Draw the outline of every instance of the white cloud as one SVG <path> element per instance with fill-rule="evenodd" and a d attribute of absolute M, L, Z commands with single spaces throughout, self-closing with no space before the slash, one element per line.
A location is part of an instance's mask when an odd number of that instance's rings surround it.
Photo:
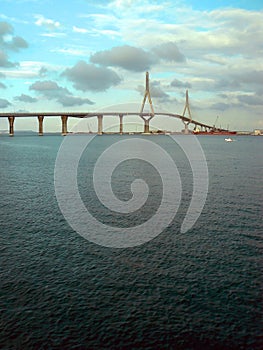
<path fill-rule="evenodd" d="M 73 32 L 80 33 L 84 34 L 88 32 L 88 30 L 84 28 L 80 28 L 75 26 L 73 26 Z"/>
<path fill-rule="evenodd" d="M 57 38 L 66 36 L 66 34 L 64 33 L 54 32 L 52 33 L 42 33 L 41 36 L 46 37 L 52 37 Z"/>
<path fill-rule="evenodd" d="M 3 109 L 8 107 L 11 106 L 10 102 L 6 99 L 4 99 L 0 98 L 0 108 Z"/>
<path fill-rule="evenodd" d="M 38 20 L 35 21 L 35 25 L 44 27 L 49 30 L 53 30 L 57 29 L 62 26 L 61 25 L 59 21 L 55 21 L 51 19 L 45 18 L 45 17 L 41 15 L 37 15 L 34 17 Z"/>
<path fill-rule="evenodd" d="M 82 18 L 86 18 L 90 21 L 88 22 L 91 23 L 97 28 L 103 28 L 115 25 L 118 23 L 119 18 L 117 17 L 112 14 L 106 14 L 95 13 L 91 14 L 83 14 L 78 17 Z"/>
<path fill-rule="evenodd" d="M 130 71 L 139 72 L 147 70 L 150 68 L 152 64 L 156 62 L 156 58 L 152 57 L 151 58 L 151 54 L 140 48 L 135 47 L 126 45 L 122 46 L 115 47 L 110 50 L 106 50 L 98 52 L 94 54 L 90 57 L 90 61 L 93 63 L 99 64 L 103 66 L 115 66 L 123 68 Z"/>
<path fill-rule="evenodd" d="M 98 30 L 99 29 L 94 29 L 90 32 L 92 33 L 99 36 L 100 35 L 107 36 L 111 38 L 120 37 L 121 35 L 121 33 L 119 31 L 115 30 L 111 30 L 107 29 L 103 30 L 104 29 Z"/>
<path fill-rule="evenodd" d="M 108 6 L 108 8 L 112 9 L 114 11 L 124 11 L 131 12 L 134 14 L 146 13 L 148 14 L 152 12 L 159 12 L 163 10 L 165 6 L 165 2 L 164 4 L 153 4 L 146 0 L 116 0 L 111 2 Z"/>
<path fill-rule="evenodd" d="M 85 56 L 89 55 L 90 52 L 86 49 L 67 48 L 63 48 L 59 49 L 54 49 L 50 51 L 52 52 L 63 53 L 63 54 L 75 56 Z"/>
<path fill-rule="evenodd" d="M 41 68 L 45 67 L 47 69 L 51 71 L 56 71 L 61 68 L 56 65 L 52 65 L 46 62 L 42 61 L 21 61 L 19 67 L 5 70 L 0 70 L 0 74 L 4 74 L 7 78 L 14 78 L 29 79 L 39 77 L 41 74 Z"/>
<path fill-rule="evenodd" d="M 73 82 L 74 86 L 77 90 L 86 91 L 94 91 L 96 92 L 101 91 L 105 91 L 111 87 L 119 84 L 121 80 L 119 76 L 112 70 L 108 68 L 102 67 L 98 67 L 95 65 L 86 63 L 85 61 L 80 61 L 71 68 L 67 68 L 61 75 L 65 76 L 68 80 Z"/>

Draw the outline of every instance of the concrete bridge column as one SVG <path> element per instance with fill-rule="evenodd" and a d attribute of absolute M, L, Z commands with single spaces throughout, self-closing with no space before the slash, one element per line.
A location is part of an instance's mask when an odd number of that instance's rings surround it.
<path fill-rule="evenodd" d="M 68 116 L 63 115 L 62 117 L 61 115 L 62 125 L 62 136 L 68 135 L 67 134 L 67 124 Z"/>
<path fill-rule="evenodd" d="M 98 120 L 98 134 L 101 135 L 102 135 L 103 131 L 103 115 L 99 115 L 97 116 Z"/>
<path fill-rule="evenodd" d="M 149 123 L 150 119 L 144 119 L 144 133 L 149 133 L 150 131 L 149 127 Z"/>
<path fill-rule="evenodd" d="M 119 115 L 120 123 L 120 131 L 119 131 L 122 136 L 123 132 L 123 115 L 121 114 Z"/>
<path fill-rule="evenodd" d="M 9 125 L 9 136 L 13 136 L 14 134 L 14 122 L 15 118 L 14 116 L 10 116 L 8 117 Z"/>
<path fill-rule="evenodd" d="M 38 116 L 39 126 L 39 136 L 43 136 L 43 124 L 44 116 Z"/>
<path fill-rule="evenodd" d="M 189 123 L 188 122 L 184 122 L 184 134 L 189 134 L 189 130 L 188 127 Z"/>
<path fill-rule="evenodd" d="M 150 121 L 154 116 L 154 115 L 152 112 L 149 118 L 148 116 L 148 118 L 142 115 L 139 116 L 144 120 L 144 133 L 149 134 L 150 132 L 150 127 L 149 125 Z"/>

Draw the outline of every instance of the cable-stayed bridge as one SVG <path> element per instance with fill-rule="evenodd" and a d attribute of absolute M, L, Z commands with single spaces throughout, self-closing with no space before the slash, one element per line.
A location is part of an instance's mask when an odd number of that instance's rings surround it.
<path fill-rule="evenodd" d="M 9 126 L 9 135 L 14 136 L 14 124 L 16 118 L 29 118 L 36 117 L 38 120 L 38 134 L 43 136 L 43 126 L 44 118 L 49 117 L 57 117 L 61 118 L 62 131 L 62 135 L 68 135 L 68 129 L 67 125 L 68 121 L 68 118 L 97 118 L 98 124 L 97 132 L 99 135 L 103 134 L 103 118 L 111 116 L 119 116 L 119 134 L 123 134 L 124 117 L 131 116 L 139 116 L 144 122 L 144 134 L 150 134 L 150 121 L 156 116 L 162 116 L 174 118 L 181 120 L 184 124 L 184 133 L 188 135 L 189 131 L 188 127 L 191 123 L 194 127 L 194 130 L 203 130 L 207 132 L 214 131 L 219 132 L 228 132 L 228 130 L 219 128 L 203 123 L 192 118 L 189 101 L 188 90 L 186 90 L 186 97 L 184 109 L 182 115 L 174 113 L 154 111 L 150 93 L 149 80 L 149 73 L 146 71 L 146 80 L 144 97 L 142 103 L 141 110 L 133 112 L 92 112 L 26 112 L 0 113 L 0 118 L 8 118 Z M 148 100 L 150 108 L 150 112 L 144 112 L 146 100 Z M 188 112 L 188 116 L 186 116 L 186 112 Z"/>

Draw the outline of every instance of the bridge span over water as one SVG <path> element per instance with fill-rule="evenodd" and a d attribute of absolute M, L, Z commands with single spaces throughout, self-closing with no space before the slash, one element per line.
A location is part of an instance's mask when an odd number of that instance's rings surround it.
<path fill-rule="evenodd" d="M 29 118 L 36 117 L 38 120 L 38 134 L 41 136 L 44 132 L 43 124 L 44 118 L 49 117 L 56 117 L 61 118 L 62 128 L 62 135 L 66 135 L 68 132 L 67 123 L 69 118 L 97 118 L 98 124 L 97 134 L 103 134 L 103 118 L 113 116 L 119 116 L 119 134 L 123 134 L 124 117 L 131 116 L 138 116 L 144 120 L 144 129 L 143 133 L 150 134 L 150 121 L 153 117 L 153 115 L 149 113 L 127 112 L 107 112 L 101 113 L 67 112 L 36 112 L 34 113 L 0 113 L 0 118 L 8 118 L 9 124 L 9 135 L 12 136 L 14 135 L 14 123 L 16 118 Z M 184 123 L 184 133 L 187 134 L 188 132 L 188 125 L 193 123 L 195 130 L 198 126 L 198 128 L 208 130 L 213 130 L 214 126 L 209 125 L 184 116 L 178 114 L 168 113 L 161 113 L 155 112 L 154 116 L 160 116 L 169 117 L 179 119 Z M 225 131 L 227 130 L 221 129 L 216 129 L 219 131 Z"/>
<path fill-rule="evenodd" d="M 67 135 L 68 131 L 67 123 L 69 118 L 97 118 L 98 124 L 97 132 L 99 135 L 103 134 L 103 117 L 119 116 L 119 134 L 123 134 L 123 118 L 129 116 L 139 116 L 144 122 L 144 129 L 143 133 L 150 134 L 150 122 L 155 116 L 176 118 L 181 120 L 184 124 L 184 133 L 189 134 L 188 125 L 190 124 L 194 125 L 194 130 L 198 129 L 208 131 L 215 130 L 215 126 L 209 125 L 196 120 L 192 119 L 189 102 L 188 94 L 188 90 L 186 90 L 186 98 L 184 110 L 182 115 L 174 113 L 155 112 L 153 106 L 150 94 L 149 81 L 149 73 L 146 71 L 146 85 L 144 97 L 140 111 L 132 112 L 66 112 L 26 112 L 0 113 L 0 118 L 7 118 L 9 123 L 9 135 L 14 136 L 14 123 L 16 118 L 29 118 L 36 117 L 38 120 L 38 134 L 43 136 L 43 126 L 44 118 L 49 117 L 56 117 L 61 118 L 62 131 L 62 135 Z M 147 98 L 152 112 L 149 113 L 143 112 L 145 104 Z M 222 132 L 228 131 L 217 127 L 216 131 Z M 188 112 L 188 117 L 184 114 Z"/>

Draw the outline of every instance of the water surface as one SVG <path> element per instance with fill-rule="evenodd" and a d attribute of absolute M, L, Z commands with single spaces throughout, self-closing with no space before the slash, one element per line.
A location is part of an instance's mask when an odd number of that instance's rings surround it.
<path fill-rule="evenodd" d="M 199 136 L 207 161 L 209 172 L 209 191 L 203 212 L 193 228 L 184 234 L 180 233 L 180 227 L 190 200 L 192 188 L 191 168 L 183 152 L 172 144 L 167 136 L 151 137 L 172 155 L 178 167 L 181 177 L 184 197 L 175 219 L 163 233 L 153 240 L 143 245 L 127 249 L 109 249 L 91 243 L 79 236 L 68 224 L 59 210 L 54 189 L 54 167 L 57 153 L 63 138 L 59 136 L 16 136 L 12 138 L 0 136 L 0 257 L 1 261 L 0 314 L 0 349 L 249 349 L 260 349 L 262 345 L 262 259 L 263 137 L 236 137 L 236 142 L 226 144 L 221 136 Z M 98 153 L 110 144 L 121 139 L 118 135 L 98 137 L 90 149 L 82 157 L 79 168 L 79 189 L 84 202 L 97 217 L 109 224 L 113 219 L 98 202 L 92 190 L 87 191 L 87 183 L 90 179 L 89 171 Z M 133 176 L 145 177 L 152 189 L 147 208 L 135 218 L 142 221 L 154 213 L 160 201 L 161 181 L 150 166 L 141 162 L 126 163 L 115 175 L 116 193 L 124 200 L 129 197 L 126 180 L 127 168 L 134 171 Z M 118 225 L 130 226 L 135 217 L 121 217 L 117 215 L 113 218 Z"/>

